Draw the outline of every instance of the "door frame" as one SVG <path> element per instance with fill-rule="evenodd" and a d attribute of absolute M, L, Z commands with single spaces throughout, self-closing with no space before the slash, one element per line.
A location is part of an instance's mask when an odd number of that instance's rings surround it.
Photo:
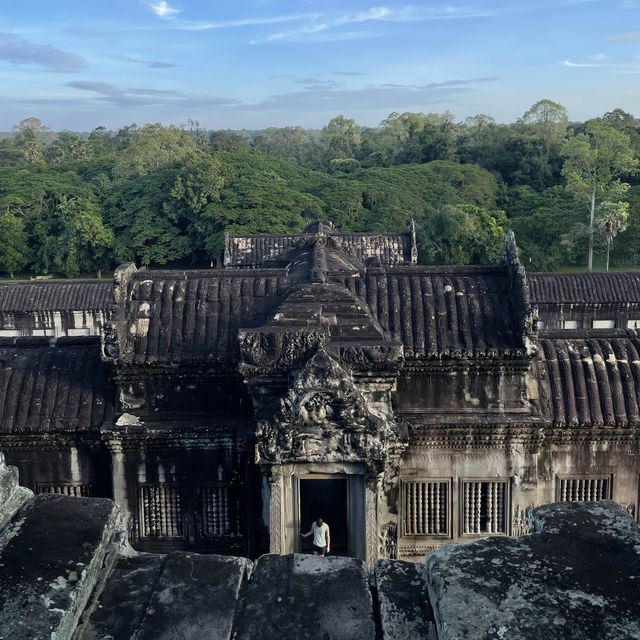
<path fill-rule="evenodd" d="M 332 473 L 314 472 L 310 470 L 293 474 L 292 479 L 293 517 L 294 529 L 298 532 L 303 530 L 301 519 L 301 496 L 300 481 L 305 480 L 346 480 L 347 497 L 346 502 L 347 536 L 347 555 L 365 560 L 366 550 L 365 490 L 364 474 L 352 474 L 341 472 Z M 301 553 L 301 541 L 299 533 L 294 540 L 294 549 L 296 553 Z"/>

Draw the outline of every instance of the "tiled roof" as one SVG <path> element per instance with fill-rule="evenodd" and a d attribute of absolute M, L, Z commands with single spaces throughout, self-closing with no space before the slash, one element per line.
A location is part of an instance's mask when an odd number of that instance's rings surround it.
<path fill-rule="evenodd" d="M 538 372 L 543 408 L 555 426 L 622 426 L 637 425 L 640 419 L 640 338 L 628 336 L 620 337 L 549 338 L 540 340 L 538 360 Z"/>
<path fill-rule="evenodd" d="M 19 313 L 50 311 L 93 310 L 109 310 L 112 306 L 112 282 L 108 280 L 71 280 L 67 281 L 29 282 L 7 283 L 0 284 L 0 312 Z"/>
<path fill-rule="evenodd" d="M 113 413 L 113 391 L 108 366 L 101 361 L 99 342 L 96 338 L 61 338 L 54 340 L 43 338 L 4 339 L 0 340 L 0 432 L 5 434 L 86 431 L 97 430 Z"/>
<path fill-rule="evenodd" d="M 533 304 L 573 304 L 640 303 L 640 273 L 627 272 L 623 273 L 527 273 L 527 279 Z"/>

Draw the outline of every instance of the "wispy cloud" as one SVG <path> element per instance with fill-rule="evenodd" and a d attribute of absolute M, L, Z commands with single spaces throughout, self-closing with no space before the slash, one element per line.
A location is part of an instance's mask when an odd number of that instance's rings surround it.
<path fill-rule="evenodd" d="M 567 59 L 562 62 L 563 66 L 574 68 L 596 68 L 607 69 L 616 73 L 623 73 L 627 74 L 640 72 L 640 62 L 625 63 L 615 62 L 600 62 L 596 61 L 588 62 L 575 62 Z"/>
<path fill-rule="evenodd" d="M 315 18 L 320 15 L 316 13 L 307 13 L 305 14 L 296 14 L 265 17 L 252 17 L 218 21 L 202 21 L 179 19 L 172 22 L 171 26 L 177 29 L 192 31 L 203 31 L 219 29 L 226 29 L 255 26 L 266 26 L 298 21 L 302 21 Z"/>
<path fill-rule="evenodd" d="M 336 14 L 325 14 L 315 15 L 301 25 L 289 30 L 272 33 L 266 36 L 252 40 L 250 44 L 264 44 L 285 41 L 299 42 L 324 41 L 328 39 L 356 39 L 376 36 L 374 33 L 355 30 L 338 32 L 334 36 L 320 35 L 346 26 L 366 23 L 405 22 L 478 18 L 493 15 L 491 11 L 451 5 L 440 7 L 428 7 L 412 5 L 406 5 L 398 8 L 383 6 L 373 7 L 359 12 Z"/>
<path fill-rule="evenodd" d="M 603 67 L 608 65 L 600 63 L 594 62 L 582 63 L 574 62 L 568 59 L 567 59 L 562 62 L 563 66 L 575 68 L 590 68 Z"/>
<path fill-rule="evenodd" d="M 12 33 L 0 32 L 0 62 L 7 62 L 19 65 L 33 65 L 52 72 L 77 72 L 88 66 L 87 62 L 82 56 L 58 49 L 50 45 L 39 44 L 31 42 L 20 36 Z"/>
<path fill-rule="evenodd" d="M 336 85 L 323 84 L 309 85 L 300 90 L 275 95 L 264 101 L 256 104 L 241 104 L 233 108 L 241 111 L 306 112 L 350 112 L 360 110 L 386 110 L 425 109 L 438 104 L 448 103 L 457 96 L 468 94 L 476 90 L 474 85 L 498 81 L 497 77 L 481 77 L 472 79 L 453 80 L 424 84 L 405 85 L 399 84 L 385 84 L 371 85 L 354 89 L 346 89 Z"/>
<path fill-rule="evenodd" d="M 612 42 L 631 42 L 640 40 L 640 32 L 631 32 L 633 33 L 617 34 L 611 35 L 606 38 L 607 41 Z"/>
<path fill-rule="evenodd" d="M 151 11 L 157 16 L 163 19 L 172 19 L 176 17 L 181 12 L 178 8 L 173 7 L 165 0 L 159 0 L 158 2 L 152 3 L 148 5 Z"/>
<path fill-rule="evenodd" d="M 164 69 L 173 68 L 177 66 L 177 64 L 169 62 L 150 60 L 139 58 L 123 55 L 116 56 L 116 58 L 123 61 L 136 64 L 140 64 L 154 69 Z"/>
<path fill-rule="evenodd" d="M 130 88 L 122 89 L 110 84 L 98 81 L 72 81 L 66 85 L 72 88 L 93 93 L 95 99 L 121 108 L 142 107 L 175 107 L 195 110 L 240 104 L 238 100 L 223 96 L 214 96 L 203 94 L 190 94 L 172 90 L 141 88 Z"/>

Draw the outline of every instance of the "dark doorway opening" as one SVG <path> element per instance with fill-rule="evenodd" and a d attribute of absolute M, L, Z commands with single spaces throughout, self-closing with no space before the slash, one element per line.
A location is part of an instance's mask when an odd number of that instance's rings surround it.
<path fill-rule="evenodd" d="M 309 531 L 313 522 L 320 516 L 330 526 L 331 547 L 330 555 L 348 555 L 347 502 L 347 479 L 342 477 L 337 479 L 300 479 L 300 504 L 301 532 L 305 533 Z M 310 554 L 313 550 L 312 537 L 302 539 L 301 552 Z"/>

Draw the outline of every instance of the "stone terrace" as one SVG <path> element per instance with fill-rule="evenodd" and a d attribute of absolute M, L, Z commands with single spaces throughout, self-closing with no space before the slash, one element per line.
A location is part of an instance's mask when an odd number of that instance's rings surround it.
<path fill-rule="evenodd" d="M 467 544 L 448 545 L 431 554 L 424 565 L 384 559 L 370 569 L 360 560 L 336 557 L 320 558 L 298 554 L 261 556 L 255 563 L 243 558 L 178 552 L 167 555 L 135 553 L 129 547 L 117 507 L 109 500 L 32 494 L 18 485 L 15 469 L 6 466 L 0 455 L 0 640 L 179 640 L 198 639 L 272 640 L 318 638 L 324 640 L 527 640 L 531 639 L 630 640 L 640 638 L 640 529 L 623 509 L 612 502 L 547 505 L 534 510 L 531 516 L 532 533 L 516 539 L 505 537 L 482 538 Z"/>

